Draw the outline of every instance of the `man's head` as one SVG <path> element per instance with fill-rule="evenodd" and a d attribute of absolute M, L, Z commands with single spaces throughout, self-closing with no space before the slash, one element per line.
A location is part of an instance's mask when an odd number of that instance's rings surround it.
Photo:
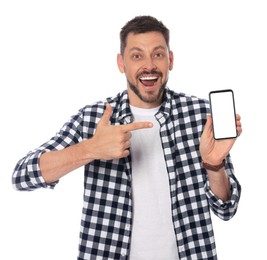
<path fill-rule="evenodd" d="M 138 16 L 127 22 L 125 26 L 121 29 L 120 37 L 121 41 L 121 52 L 117 57 L 117 61 L 119 69 L 122 73 L 125 73 L 127 79 L 129 99 L 131 104 L 138 107 L 147 108 L 155 107 L 160 105 L 163 97 L 163 93 L 167 83 L 169 70 L 171 70 L 173 66 L 173 54 L 169 48 L 169 31 L 162 22 L 151 16 Z"/>
<path fill-rule="evenodd" d="M 151 16 L 136 16 L 136 17 L 126 23 L 122 28 L 120 32 L 120 51 L 122 55 L 123 55 L 127 42 L 127 37 L 129 33 L 137 34 L 151 32 L 158 32 L 162 34 L 165 40 L 168 47 L 169 48 L 170 48 L 169 43 L 169 30 L 162 22 Z"/>

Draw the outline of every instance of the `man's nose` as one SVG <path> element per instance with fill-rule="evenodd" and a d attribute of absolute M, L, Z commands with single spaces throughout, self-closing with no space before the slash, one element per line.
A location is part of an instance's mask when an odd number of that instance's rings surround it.
<path fill-rule="evenodd" d="M 150 58 L 145 59 L 143 66 L 143 70 L 147 70 L 149 71 L 157 69 L 157 67 L 153 59 L 153 58 L 150 57 Z"/>

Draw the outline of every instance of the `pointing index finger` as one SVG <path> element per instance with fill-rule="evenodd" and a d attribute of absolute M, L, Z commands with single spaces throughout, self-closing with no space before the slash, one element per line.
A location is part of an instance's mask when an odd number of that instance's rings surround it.
<path fill-rule="evenodd" d="M 153 123 L 149 122 L 136 122 L 132 123 L 125 125 L 122 126 L 123 128 L 126 132 L 131 131 L 142 129 L 149 128 L 153 127 Z"/>

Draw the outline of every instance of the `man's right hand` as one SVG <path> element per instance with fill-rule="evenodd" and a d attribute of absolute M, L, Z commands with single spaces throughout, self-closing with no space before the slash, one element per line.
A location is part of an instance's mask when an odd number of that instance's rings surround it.
<path fill-rule="evenodd" d="M 96 159 L 109 160 L 122 158 L 129 155 L 130 140 L 132 131 L 145 128 L 149 128 L 153 126 L 153 124 L 149 122 L 138 122 L 125 125 L 110 125 L 110 118 L 112 114 L 112 107 L 108 104 L 104 113 L 97 126 L 95 135 L 91 138 L 61 150 L 47 152 L 42 154 L 40 158 L 40 169 L 43 177 L 46 183 L 53 183 L 68 173 Z"/>
<path fill-rule="evenodd" d="M 110 125 L 110 118 L 112 114 L 112 108 L 110 104 L 107 104 L 104 113 L 102 117 L 98 123 L 95 134 L 91 140 L 93 142 L 94 150 L 92 151 L 94 159 L 110 160 L 115 159 L 126 157 L 129 155 L 129 149 L 131 145 L 130 139 L 131 137 L 131 131 L 147 128 L 153 127 L 153 124 L 150 122 L 136 122 L 125 125 Z"/>

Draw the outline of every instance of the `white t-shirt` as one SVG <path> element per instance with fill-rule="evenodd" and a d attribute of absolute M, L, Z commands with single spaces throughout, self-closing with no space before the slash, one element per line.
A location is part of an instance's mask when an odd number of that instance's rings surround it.
<path fill-rule="evenodd" d="M 175 260 L 179 259 L 171 211 L 171 204 L 169 182 L 168 173 L 166 167 L 159 131 L 160 127 L 158 122 L 154 116 L 159 108 L 149 109 L 142 109 L 130 106 L 134 117 L 134 121 L 150 121 L 155 125 L 151 128 L 132 131 L 131 143 L 132 171 L 133 216 L 133 221 L 132 236 L 130 254 L 130 260 Z"/>

